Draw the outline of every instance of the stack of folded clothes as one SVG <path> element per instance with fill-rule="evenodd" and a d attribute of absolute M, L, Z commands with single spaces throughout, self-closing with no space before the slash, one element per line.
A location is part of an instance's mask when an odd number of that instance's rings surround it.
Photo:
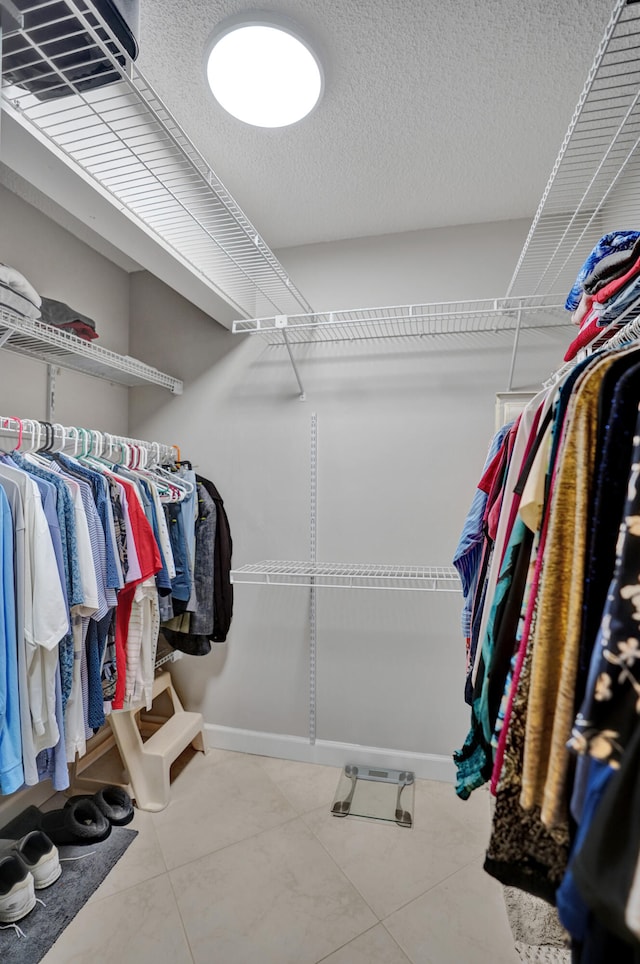
<path fill-rule="evenodd" d="M 26 278 L 17 270 L 7 265 L 0 263 L 0 307 L 8 310 L 24 318 L 35 320 L 41 318 L 41 298 Z"/>
<path fill-rule="evenodd" d="M 63 302 L 43 297 L 41 307 L 42 321 L 52 326 L 66 330 L 85 340 L 89 341 L 98 337 L 94 320 L 70 307 Z"/>
<path fill-rule="evenodd" d="M 603 340 L 613 335 L 618 328 L 640 316 L 640 231 L 617 231 L 602 237 L 585 262 L 567 299 L 565 307 L 573 312 L 572 321 L 579 326 L 579 332 L 565 353 L 565 362 L 575 358 L 579 351 L 595 339 Z"/>
<path fill-rule="evenodd" d="M 80 338 L 90 341 L 98 337 L 94 320 L 60 301 L 40 296 L 27 279 L 13 267 L 0 263 L 0 309 L 5 309 L 22 318 L 33 320 L 41 320 L 45 323 L 68 331 Z"/>

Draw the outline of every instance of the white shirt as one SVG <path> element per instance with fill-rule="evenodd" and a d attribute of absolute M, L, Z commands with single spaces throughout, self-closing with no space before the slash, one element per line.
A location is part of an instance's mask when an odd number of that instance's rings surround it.
<path fill-rule="evenodd" d="M 51 536 L 36 482 L 25 472 L 3 464 L 3 473 L 18 483 L 22 496 L 24 523 L 24 641 L 26 659 L 27 687 L 34 753 L 55 746 L 60 738 L 55 713 L 55 677 L 58 658 L 58 644 L 68 630 L 69 620 Z"/>

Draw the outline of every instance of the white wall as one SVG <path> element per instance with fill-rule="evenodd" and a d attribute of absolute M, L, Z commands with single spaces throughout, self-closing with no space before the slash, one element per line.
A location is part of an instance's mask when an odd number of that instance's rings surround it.
<path fill-rule="evenodd" d="M 13 266 L 27 277 L 40 294 L 66 303 L 95 320 L 99 336 L 98 345 L 123 354 L 128 353 L 129 331 L 129 275 L 14 194 L 0 186 L 0 261 Z M 62 370 L 57 378 L 55 420 L 65 424 L 76 424 L 124 435 L 128 429 L 128 389 L 78 373 Z M 46 418 L 46 364 L 5 350 L 0 352 L 0 414 L 39 419 Z"/>
<path fill-rule="evenodd" d="M 505 295 L 513 269 L 530 227 L 530 220 L 522 219 L 488 224 L 476 224 L 310 245 L 279 250 L 277 254 L 294 281 L 316 310 L 326 310 L 500 297 Z"/>
<path fill-rule="evenodd" d="M 123 354 L 129 353 L 129 275 L 10 191 L 0 185 L 0 261 L 14 267 L 26 276 L 41 294 L 67 303 L 96 321 L 100 345 Z M 57 377 L 55 420 L 64 424 L 98 428 L 118 434 L 128 434 L 128 389 L 79 373 L 61 370 Z M 47 410 L 45 363 L 3 349 L 0 353 L 0 414 L 26 418 L 45 419 Z M 40 805 L 53 791 L 48 780 L 32 789 L 0 800 L 0 818 L 3 823 L 13 818 L 28 804 Z"/>
<path fill-rule="evenodd" d="M 511 351 L 511 338 L 486 334 L 474 340 L 433 339 L 420 342 L 318 346 L 297 352 L 309 400 L 300 403 L 290 363 L 281 349 L 262 348 L 257 339 L 232 336 L 147 274 L 132 275 L 132 352 L 185 380 L 185 395 L 172 399 L 153 388 L 132 391 L 131 427 L 134 434 L 176 443 L 221 490 L 231 520 L 236 566 L 268 559 L 306 559 L 309 552 L 310 418 L 314 411 L 318 419 L 318 557 L 319 561 L 449 565 L 493 429 L 495 392 L 505 390 Z M 230 639 L 204 658 L 188 657 L 174 667 L 187 704 L 202 711 L 219 745 L 328 761 L 327 742 L 392 749 L 372 762 L 413 767 L 424 775 L 450 774 L 450 755 L 465 737 L 469 715 L 462 699 L 464 660 L 459 628 L 460 597 L 451 594 L 318 590 L 318 751 L 305 750 L 307 727 L 308 591 L 238 585 Z M 527 227 L 522 221 L 314 246 L 279 252 L 294 281 L 317 309 L 498 296 L 504 293 Z M 559 363 L 563 349 L 556 338 L 524 336 L 518 379 L 521 385 L 536 384 Z M 347 762 L 356 752 L 339 747 L 333 762 Z M 445 760 L 445 766 L 431 766 L 430 753 Z M 269 739 L 269 733 L 296 739 Z"/>

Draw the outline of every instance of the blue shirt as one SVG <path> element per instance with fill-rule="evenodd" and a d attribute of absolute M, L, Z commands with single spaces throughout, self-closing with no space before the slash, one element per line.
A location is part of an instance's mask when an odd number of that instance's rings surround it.
<path fill-rule="evenodd" d="M 573 844 L 570 862 L 560 887 L 556 893 L 556 902 L 559 916 L 562 924 L 576 941 L 585 941 L 590 916 L 590 909 L 582 897 L 573 877 L 572 866 L 573 857 L 578 853 L 586 837 L 601 799 L 615 770 L 603 762 L 589 758 L 589 768 L 584 806 L 581 821 Z"/>
<path fill-rule="evenodd" d="M 147 512 L 145 502 L 145 511 L 152 527 L 154 535 L 158 548 L 162 564 L 162 568 L 156 575 L 156 585 L 158 590 L 161 595 L 170 595 L 171 591 L 171 583 L 161 542 L 155 503 L 153 497 L 149 491 L 149 484 L 143 479 L 139 479 L 138 481 L 148 497 L 149 505 L 149 511 Z"/>
<path fill-rule="evenodd" d="M 64 723 L 64 717 L 62 705 L 61 676 L 60 667 L 58 663 L 55 682 L 55 713 L 60 735 L 59 740 L 54 748 L 42 750 L 38 755 L 37 760 L 38 773 L 40 781 L 50 779 L 55 790 L 59 792 L 66 790 L 70 785 L 66 753 Z"/>
<path fill-rule="evenodd" d="M 99 472 L 91 470 L 82 464 L 59 453 L 57 460 L 74 475 L 79 476 L 89 482 L 92 486 L 95 504 L 105 534 L 107 588 L 113 590 L 122 588 L 123 582 L 118 564 L 116 560 L 117 550 L 112 522 L 108 515 L 112 512 L 108 482 Z M 109 606 L 116 605 L 115 597 L 108 595 Z"/>
<path fill-rule="evenodd" d="M 464 523 L 459 542 L 453 560 L 453 565 L 460 575 L 465 603 L 462 613 L 462 631 L 465 638 L 471 637 L 471 613 L 477 582 L 483 546 L 483 538 L 482 523 L 488 495 L 480 489 L 476 489 L 472 503 Z M 483 471 L 484 473 L 500 448 L 513 423 L 512 422 L 498 430 L 491 442 Z"/>
<path fill-rule="evenodd" d="M 56 668 L 55 691 L 55 713 L 59 734 L 59 741 L 54 748 L 42 750 L 38 755 L 36 760 L 40 782 L 50 778 L 55 791 L 61 792 L 70 786 L 66 755 L 64 721 L 62 702 L 60 664 Z M 68 607 L 64 568 L 64 554 L 56 508 L 57 502 L 57 491 L 54 483 L 38 478 L 34 478 L 40 491 L 43 507 L 51 536 L 63 594 Z"/>
<path fill-rule="evenodd" d="M 22 745 L 19 700 L 17 637 L 14 574 L 13 522 L 9 503 L 4 490 L 0 487 L 0 584 L 2 588 L 2 600 L 0 604 L 0 793 L 5 794 L 13 793 L 24 784 L 24 773 L 22 763 Z"/>

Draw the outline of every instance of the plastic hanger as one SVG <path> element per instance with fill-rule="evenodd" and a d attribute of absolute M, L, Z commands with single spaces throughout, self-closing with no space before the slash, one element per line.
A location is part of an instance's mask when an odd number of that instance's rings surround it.
<path fill-rule="evenodd" d="M 25 419 L 24 422 L 28 424 L 28 430 L 31 434 L 30 445 L 23 449 L 25 457 L 30 463 L 49 469 L 50 465 L 49 460 L 43 455 L 39 453 L 42 445 L 42 425 L 38 420 Z"/>
<path fill-rule="evenodd" d="M 14 416 L 10 416 L 3 419 L 3 428 L 11 428 L 10 422 L 13 421 L 17 423 L 18 429 L 18 436 L 17 443 L 11 448 L 5 448 L 4 451 L 19 451 L 22 444 L 23 434 L 23 424 L 22 420 Z"/>
<path fill-rule="evenodd" d="M 51 452 L 63 452 L 67 439 L 67 432 L 64 426 L 59 423 L 53 423 L 53 438 Z M 60 429 L 60 441 L 58 447 L 55 447 L 56 429 Z"/>
<path fill-rule="evenodd" d="M 171 482 L 159 474 L 156 467 L 152 468 L 148 467 L 148 451 L 146 447 L 141 445 L 133 445 L 136 453 L 136 461 L 131 471 L 152 483 L 157 487 L 160 498 L 172 498 Z M 176 501 L 184 497 L 183 491 L 177 491 L 175 494 Z"/>
<path fill-rule="evenodd" d="M 22 419 L 23 425 L 26 429 L 26 433 L 23 432 L 22 443 L 22 451 L 25 453 L 31 453 L 37 446 L 35 445 L 36 433 L 36 424 L 35 420 L 29 419 Z"/>
<path fill-rule="evenodd" d="M 180 500 L 188 497 L 194 493 L 195 486 L 191 481 L 167 470 L 163 466 L 158 466 L 154 471 L 164 479 L 171 488 L 176 489 L 181 493 Z"/>
<path fill-rule="evenodd" d="M 73 451 L 72 456 L 76 457 L 78 453 L 79 437 L 79 431 L 76 427 L 70 426 L 67 430 L 68 437 L 73 443 Z"/>

